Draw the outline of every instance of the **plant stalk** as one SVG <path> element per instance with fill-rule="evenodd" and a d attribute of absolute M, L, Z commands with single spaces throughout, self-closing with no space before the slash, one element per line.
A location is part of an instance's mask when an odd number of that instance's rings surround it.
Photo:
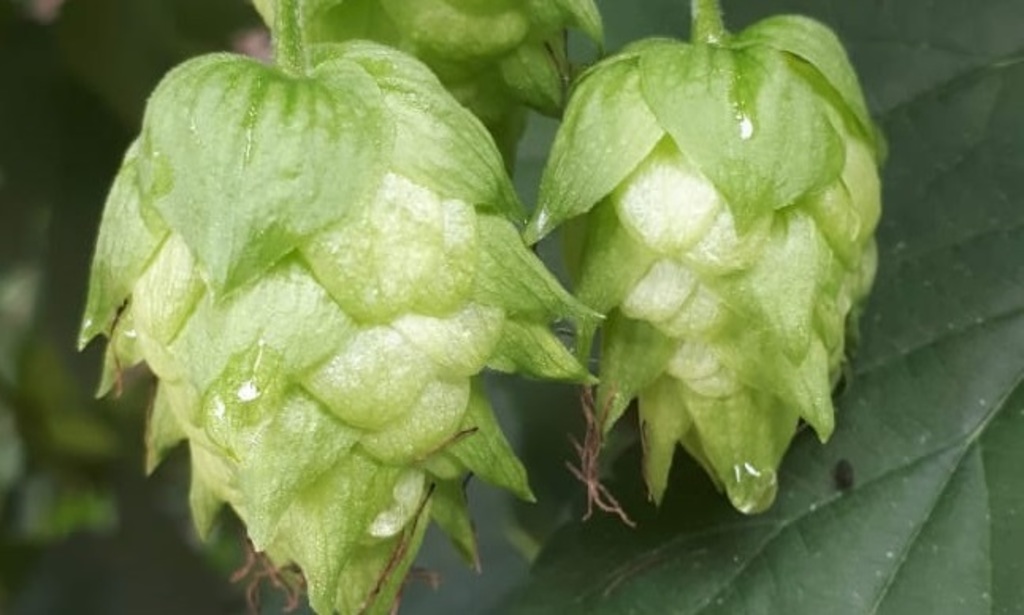
<path fill-rule="evenodd" d="M 303 28 L 304 22 L 303 8 L 304 0 L 279 0 L 275 10 L 273 33 L 275 60 L 278 66 L 290 73 L 296 75 L 305 75 L 308 70 L 309 62 Z"/>
<path fill-rule="evenodd" d="M 726 37 L 726 32 L 719 3 L 719 0 L 691 0 L 692 38 L 693 43 L 718 43 Z"/>

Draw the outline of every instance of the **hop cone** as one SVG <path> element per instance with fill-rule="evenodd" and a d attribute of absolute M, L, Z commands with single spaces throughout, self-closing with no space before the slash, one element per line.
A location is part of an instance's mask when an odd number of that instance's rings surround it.
<path fill-rule="evenodd" d="M 558 115 L 563 107 L 564 84 L 568 71 L 563 34 L 566 27 L 578 28 L 596 43 L 603 38 L 600 14 L 591 0 L 310 0 L 306 4 L 305 28 L 310 41 L 374 40 L 409 52 L 428 64 L 460 102 L 471 109 L 492 132 L 504 154 L 510 159 L 525 123 L 524 104 L 549 115 Z M 278 0 L 255 0 L 256 6 L 268 24 L 273 24 Z"/>
<path fill-rule="evenodd" d="M 278 565 L 298 564 L 305 577 L 311 604 L 319 612 L 387 611 L 431 517 L 439 522 L 471 560 L 475 547 L 461 485 L 467 471 L 530 499 L 525 472 L 499 431 L 477 376 L 485 366 L 544 377 L 584 380 L 588 375 L 546 327 L 557 318 L 589 318 L 589 312 L 560 288 L 525 246 L 515 227 L 523 216 L 492 140 L 477 120 L 448 95 L 424 65 L 402 54 L 367 42 L 323 49 L 308 76 L 294 76 L 231 54 L 200 57 L 172 70 L 149 100 L 140 136 L 130 149 L 111 191 L 100 231 L 80 343 L 102 333 L 110 338 L 102 392 L 108 391 L 122 369 L 145 360 L 159 380 L 148 433 L 151 468 L 175 444 L 187 440 L 192 460 L 191 508 L 200 534 L 207 534 L 221 505 L 229 504 L 245 523 L 254 546 Z"/>
<path fill-rule="evenodd" d="M 786 16 L 761 21 L 737 36 L 689 44 L 666 40 L 644 41 L 590 69 L 575 89 L 542 182 L 540 206 L 526 234 L 532 242 L 565 220 L 579 216 L 567 231 L 579 298 L 608 318 L 602 335 L 599 401 L 608 429 L 637 397 L 645 447 L 645 477 L 652 497 L 660 502 L 677 442 L 696 458 L 742 512 L 757 512 L 771 505 L 776 491 L 776 468 L 802 419 L 825 441 L 834 429 L 831 392 L 844 360 L 846 324 L 869 289 L 875 269 L 874 229 L 881 209 L 877 168 L 881 147 L 854 74 L 839 42 L 829 29 L 809 19 Z"/>

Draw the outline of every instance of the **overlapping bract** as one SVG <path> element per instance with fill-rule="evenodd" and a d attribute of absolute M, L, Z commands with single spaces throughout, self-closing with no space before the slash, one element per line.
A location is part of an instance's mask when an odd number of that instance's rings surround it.
<path fill-rule="evenodd" d="M 653 499 L 661 500 L 676 444 L 681 443 L 725 489 L 737 509 L 753 513 L 769 506 L 776 492 L 776 469 L 801 419 L 827 440 L 834 426 L 831 392 L 844 359 L 847 323 L 870 288 L 875 266 L 874 230 L 881 210 L 877 169 L 881 147 L 854 74 L 839 42 L 825 26 L 801 17 L 775 17 L 715 43 L 646 40 L 591 68 L 576 86 L 543 179 L 538 210 L 526 234 L 532 242 L 565 221 L 583 215 L 566 227 L 579 298 L 608 318 L 602 337 L 599 406 L 607 411 L 606 430 L 621 416 L 631 399 L 638 398 L 645 443 L 645 477 Z"/>
<path fill-rule="evenodd" d="M 430 518 L 437 520 L 469 559 L 476 553 L 462 488 L 467 471 L 530 499 L 525 473 L 499 430 L 477 376 L 485 367 L 581 382 L 590 377 L 547 328 L 556 319 L 590 319 L 593 314 L 564 291 L 525 246 L 515 226 L 524 218 L 493 141 L 479 122 L 447 94 L 425 66 L 403 54 L 368 42 L 321 47 L 309 76 L 294 76 L 235 55 L 204 56 L 178 67 L 165 78 L 149 102 L 141 134 L 127 155 L 105 206 L 80 343 L 102 333 L 110 338 L 102 393 L 110 389 L 122 369 L 145 360 L 159 380 L 149 428 L 150 467 L 177 443 L 187 439 L 192 461 L 191 505 L 198 529 L 206 535 L 220 507 L 228 503 L 244 521 L 253 544 L 280 565 L 295 562 L 305 575 L 311 604 L 319 612 L 388 611 Z"/>
<path fill-rule="evenodd" d="M 525 123 L 524 104 L 548 115 L 558 115 L 563 107 L 564 85 L 569 76 L 563 33 L 566 28 L 577 28 L 597 44 L 603 37 L 600 15 L 592 0 L 373 0 L 308 0 L 305 5 L 305 30 L 310 41 L 317 42 L 365 39 L 381 42 L 409 52 L 425 62 L 459 101 L 471 109 L 491 131 L 506 157 L 511 159 Z M 255 0 L 256 5 L 267 24 L 273 24 L 277 0 Z"/>

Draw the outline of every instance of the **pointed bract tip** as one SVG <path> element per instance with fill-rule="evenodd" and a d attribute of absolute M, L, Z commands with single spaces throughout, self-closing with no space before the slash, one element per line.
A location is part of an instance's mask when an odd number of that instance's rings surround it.
<path fill-rule="evenodd" d="M 530 220 L 523 234 L 523 238 L 527 245 L 531 246 L 535 244 L 545 237 L 552 230 L 551 219 L 547 212 L 543 209 L 539 209 Z"/>

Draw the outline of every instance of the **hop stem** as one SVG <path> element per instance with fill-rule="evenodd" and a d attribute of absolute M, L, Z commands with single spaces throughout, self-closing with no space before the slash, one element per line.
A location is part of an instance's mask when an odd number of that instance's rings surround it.
<path fill-rule="evenodd" d="M 273 32 L 275 52 L 275 58 L 278 65 L 288 72 L 298 75 L 306 74 L 308 67 L 308 60 L 303 27 L 303 0 L 279 0 L 275 13 Z"/>
<path fill-rule="evenodd" d="M 725 37 L 726 33 L 718 0 L 691 0 L 692 40 L 696 43 L 715 43 L 720 41 Z"/>

